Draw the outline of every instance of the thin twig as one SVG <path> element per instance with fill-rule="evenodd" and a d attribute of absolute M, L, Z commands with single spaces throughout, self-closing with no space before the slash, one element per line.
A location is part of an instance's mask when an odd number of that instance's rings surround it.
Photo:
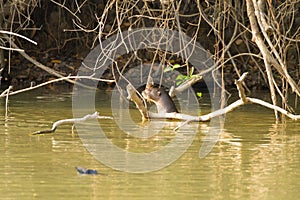
<path fill-rule="evenodd" d="M 64 77 L 48 81 L 34 86 L 22 89 L 15 91 L 9 93 L 9 96 L 18 94 L 24 92 L 36 89 L 41 87 L 52 83 L 66 80 L 75 79 L 87 79 L 100 81 L 105 82 L 111 82 L 109 83 L 115 82 L 114 80 L 102 79 L 96 78 L 89 76 L 66 76 L 68 77 Z M 0 98 L 6 97 L 7 93 L 6 89 L 5 91 L 0 94 Z M 75 84 L 77 84 L 76 81 Z"/>
<path fill-rule="evenodd" d="M 9 86 L 8 89 L 5 90 L 6 96 L 5 111 L 5 119 L 9 118 L 8 117 L 8 111 L 9 107 L 8 109 L 8 103 L 9 99 L 8 99 L 10 91 L 12 88 L 12 86 Z"/>
<path fill-rule="evenodd" d="M 10 31 L 0 30 L 0 33 L 12 35 L 17 36 L 26 40 L 36 45 L 37 45 L 37 42 L 34 41 L 25 36 L 21 35 L 17 33 L 12 32 Z"/>

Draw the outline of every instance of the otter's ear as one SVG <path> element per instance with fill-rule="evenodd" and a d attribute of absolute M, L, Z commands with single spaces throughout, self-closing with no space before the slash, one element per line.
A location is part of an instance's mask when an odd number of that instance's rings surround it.
<path fill-rule="evenodd" d="M 161 94 L 160 90 L 157 90 L 157 96 L 160 96 Z"/>

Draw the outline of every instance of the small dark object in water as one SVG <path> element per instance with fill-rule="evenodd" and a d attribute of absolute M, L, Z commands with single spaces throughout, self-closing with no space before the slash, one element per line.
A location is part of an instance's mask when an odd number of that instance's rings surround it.
<path fill-rule="evenodd" d="M 86 169 L 82 167 L 75 167 L 78 173 L 81 174 L 98 175 L 96 174 L 98 174 L 97 170 L 91 169 Z"/>

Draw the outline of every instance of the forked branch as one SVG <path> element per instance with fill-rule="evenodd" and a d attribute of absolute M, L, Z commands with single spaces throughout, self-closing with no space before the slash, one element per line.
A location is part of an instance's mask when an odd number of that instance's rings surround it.
<path fill-rule="evenodd" d="M 295 115 L 278 106 L 273 105 L 269 103 L 259 99 L 247 97 L 245 94 L 244 88 L 243 88 L 242 84 L 247 74 L 248 73 L 244 73 L 239 79 L 235 81 L 235 83 L 239 92 L 240 99 L 222 109 L 217 110 L 205 115 L 197 116 L 193 116 L 185 114 L 179 113 L 158 113 L 148 112 L 148 115 L 144 113 L 146 108 L 142 106 L 144 106 L 144 104 L 142 104 L 135 102 L 136 98 L 131 98 L 132 102 L 133 101 L 140 106 L 138 107 L 137 107 L 143 116 L 148 116 L 148 119 L 171 119 L 188 121 L 189 122 L 194 121 L 199 122 L 203 122 L 208 121 L 215 117 L 221 116 L 232 111 L 237 108 L 245 104 L 252 103 L 256 104 L 272 109 L 281 113 L 294 120 L 300 119 L 300 115 Z M 133 91 L 135 90 L 131 90 L 131 92 Z M 137 101 L 141 101 L 143 100 L 139 100 Z M 133 95 L 132 92 L 131 95 Z"/>

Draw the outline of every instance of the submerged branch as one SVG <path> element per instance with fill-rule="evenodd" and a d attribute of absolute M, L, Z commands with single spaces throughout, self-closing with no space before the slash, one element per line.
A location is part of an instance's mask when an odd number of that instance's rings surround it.
<path fill-rule="evenodd" d="M 55 131 L 59 125 L 72 123 L 73 124 L 78 122 L 82 122 L 91 119 L 112 119 L 112 117 L 104 116 L 99 116 L 99 114 L 100 113 L 96 112 L 92 114 L 88 114 L 83 117 L 79 118 L 64 119 L 56 121 L 57 122 L 53 123 L 52 128 L 48 130 L 38 131 L 37 131 L 33 133 L 34 135 L 38 134 L 42 134 L 51 133 L 55 132 Z"/>

